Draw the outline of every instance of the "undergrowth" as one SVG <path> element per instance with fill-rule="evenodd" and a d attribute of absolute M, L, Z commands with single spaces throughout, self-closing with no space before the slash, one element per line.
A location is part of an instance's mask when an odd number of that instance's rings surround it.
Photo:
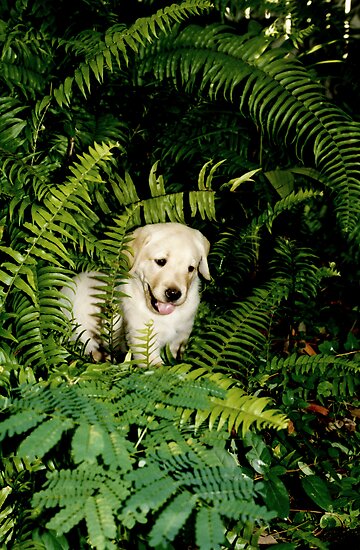
<path fill-rule="evenodd" d="M 0 14 L 0 257 L 0 397 L 1 403 L 0 546 L 15 549 L 160 548 L 239 549 L 275 546 L 279 549 L 355 547 L 359 541 L 359 326 L 359 125 L 356 114 L 358 77 L 353 67 L 357 44 L 353 33 L 343 36 L 354 13 L 346 14 L 333 4 L 299 10 L 296 2 L 255 2 L 250 15 L 244 2 L 191 0 L 171 4 L 154 0 L 135 2 L 124 11 L 121 1 L 32 2 L 2 2 Z M 126 276 L 128 234 L 140 224 L 178 221 L 200 229 L 212 241 L 209 259 L 212 281 L 203 284 L 201 304 L 185 355 L 179 362 L 163 349 L 164 366 L 154 369 L 147 362 L 152 343 L 152 328 L 143 327 L 144 368 L 116 348 L 111 336 L 122 282 Z M 83 345 L 71 339 L 72 328 L 61 306 L 61 290 L 79 270 L 100 269 L 106 275 L 106 327 L 108 360 L 97 363 L 84 354 Z"/>

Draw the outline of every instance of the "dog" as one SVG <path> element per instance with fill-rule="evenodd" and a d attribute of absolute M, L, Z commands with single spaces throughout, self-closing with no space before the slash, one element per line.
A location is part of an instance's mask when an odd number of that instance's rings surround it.
<path fill-rule="evenodd" d="M 210 247 L 210 243 L 200 231 L 179 223 L 170 222 L 147 225 L 136 229 L 131 235 L 127 254 L 129 259 L 129 275 L 119 287 L 122 295 L 119 303 L 121 315 L 116 320 L 114 327 L 114 340 L 120 342 L 118 347 L 124 349 L 124 341 L 138 363 L 144 361 L 144 351 L 140 351 L 145 328 L 152 326 L 153 344 L 150 348 L 149 363 L 153 365 L 162 363 L 160 353 L 162 348 L 168 345 L 171 353 L 175 358 L 181 357 L 193 327 L 194 320 L 200 300 L 200 275 L 210 281 L 210 275 L 207 259 Z M 84 343 L 86 352 L 93 355 L 94 359 L 99 360 L 101 356 L 101 328 L 100 317 L 102 306 L 101 292 L 105 284 L 104 275 L 93 271 L 81 273 L 74 278 L 71 286 L 63 288 L 63 293 L 71 304 L 72 314 L 67 307 L 67 315 L 71 317 L 76 326 L 74 336 Z"/>

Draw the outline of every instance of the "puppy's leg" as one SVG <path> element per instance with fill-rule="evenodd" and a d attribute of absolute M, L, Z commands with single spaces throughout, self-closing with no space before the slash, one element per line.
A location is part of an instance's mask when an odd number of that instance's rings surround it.
<path fill-rule="evenodd" d="M 67 299 L 64 299 L 64 311 L 68 317 L 75 325 L 74 335 L 74 339 L 79 339 L 85 346 L 85 352 L 93 355 L 94 359 L 98 360 L 101 358 L 100 343 L 100 325 L 99 316 L 101 309 L 98 304 L 101 300 L 101 287 L 104 283 L 94 278 L 99 274 L 95 272 L 89 272 L 87 273 L 81 273 L 73 279 L 71 286 L 62 288 L 62 292 Z"/>

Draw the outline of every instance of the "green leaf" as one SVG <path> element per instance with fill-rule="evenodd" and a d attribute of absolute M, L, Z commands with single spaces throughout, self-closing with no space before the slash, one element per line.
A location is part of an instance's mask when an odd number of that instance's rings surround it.
<path fill-rule="evenodd" d="M 160 515 L 156 521 L 150 533 L 150 545 L 155 547 L 158 546 L 166 546 L 168 541 L 173 541 L 191 513 L 196 503 L 196 498 L 186 491 L 176 496 Z"/>
<path fill-rule="evenodd" d="M 256 486 L 263 496 L 268 509 L 276 512 L 277 516 L 284 519 L 289 517 L 290 507 L 289 493 L 285 485 L 279 477 L 270 473 L 264 481 Z"/>
<path fill-rule="evenodd" d="M 110 434 L 104 431 L 103 436 L 104 448 L 100 451 L 106 465 L 119 468 L 124 472 L 131 470 L 132 462 L 130 451 L 131 447 L 129 441 L 117 431 L 112 431 Z"/>
<path fill-rule="evenodd" d="M 30 461 L 36 458 L 41 458 L 58 443 L 64 432 L 73 427 L 73 423 L 72 420 L 55 417 L 43 423 L 33 430 L 33 431 L 21 444 L 18 450 L 19 457 L 28 457 Z"/>
<path fill-rule="evenodd" d="M 315 475 L 311 475 L 306 477 L 301 480 L 302 486 L 308 496 L 321 508 L 327 511 L 331 511 L 332 507 L 332 500 L 327 483 L 319 477 Z"/>
<path fill-rule="evenodd" d="M 259 168 L 250 171 L 237 178 L 234 178 L 224 185 L 221 187 L 227 186 L 231 186 L 230 188 L 230 192 L 235 192 L 242 183 L 247 182 L 253 182 L 253 176 L 262 170 L 263 169 Z"/>
<path fill-rule="evenodd" d="M 281 198 L 284 198 L 294 191 L 294 176 L 290 170 L 275 170 L 273 171 L 269 171 L 264 173 L 264 174 Z"/>
<path fill-rule="evenodd" d="M 96 457 L 103 452 L 104 446 L 104 429 L 99 425 L 93 425 L 85 423 L 81 423 L 75 432 L 72 442 L 72 450 L 75 463 L 86 462 L 94 463 L 96 461 Z"/>
<path fill-rule="evenodd" d="M 250 464 L 256 472 L 262 475 L 266 474 L 270 468 L 272 458 L 270 452 L 260 436 L 249 431 L 244 438 L 244 444 L 252 446 L 251 450 L 246 453 L 246 457 Z"/>
<path fill-rule="evenodd" d="M 115 523 L 112 509 L 109 503 L 105 500 L 103 496 L 100 495 L 88 498 L 85 505 L 85 517 L 91 545 L 99 549 L 105 549 L 108 543 L 111 539 L 115 538 L 117 529 Z"/>
<path fill-rule="evenodd" d="M 196 533 L 196 543 L 200 550 L 220 550 L 225 540 L 225 528 L 218 511 L 212 508 L 208 508 L 202 507 L 199 511 L 196 517 L 196 523 L 195 527 Z"/>
<path fill-rule="evenodd" d="M 0 423 L 0 442 L 7 435 L 11 437 L 16 434 L 20 434 L 32 428 L 41 422 L 45 418 L 45 414 L 41 413 L 37 411 L 28 410 L 24 410 L 17 413 L 13 413 L 9 418 Z"/>

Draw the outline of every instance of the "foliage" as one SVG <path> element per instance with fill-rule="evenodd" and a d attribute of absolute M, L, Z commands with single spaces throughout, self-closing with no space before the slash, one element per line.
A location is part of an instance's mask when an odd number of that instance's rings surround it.
<path fill-rule="evenodd" d="M 48 472 L 45 488 L 33 495 L 34 508 L 61 508 L 48 522 L 48 527 L 60 534 L 66 533 L 84 518 L 88 526 L 90 543 L 97 547 L 113 547 L 111 540 L 117 538 L 117 529 L 114 517 L 120 517 L 124 526 L 130 528 L 137 522 L 147 523 L 157 510 L 161 511 L 150 532 L 150 546 L 173 540 L 194 508 L 198 508 L 196 524 L 205 522 L 204 511 L 210 507 L 212 516 L 218 523 L 222 541 L 224 530 L 221 518 L 236 519 L 240 516 L 253 521 L 265 516 L 270 518 L 272 514 L 256 503 L 257 492 L 252 479 L 245 475 L 224 448 L 226 440 L 223 428 L 242 425 L 245 432 L 253 422 L 279 428 L 286 426 L 286 418 L 270 410 L 262 410 L 268 403 L 268 399 L 242 398 L 243 392 L 234 387 L 228 396 L 225 391 L 230 382 L 227 378 L 189 370 L 184 366 L 164 370 L 159 368 L 154 372 L 135 372 L 125 377 L 112 374 L 106 382 L 84 382 L 74 386 L 49 388 L 30 386 L 9 407 L 10 416 L 2 424 L 2 435 L 28 434 L 19 447 L 18 455 L 31 461 L 44 458 L 64 437 L 72 439 L 66 468 Z M 203 410 L 211 416 L 211 424 L 217 426 L 218 435 L 214 434 L 208 442 L 209 432 L 200 429 L 204 421 Z M 195 424 L 199 429 L 194 433 L 189 420 L 196 411 Z M 135 422 L 138 428 L 138 436 L 132 439 L 130 431 Z M 200 545 L 203 534 L 199 534 L 198 539 Z"/>
<path fill-rule="evenodd" d="M 359 527 L 359 352 L 358 315 L 359 245 L 359 145 L 357 49 L 355 7 L 349 15 L 332 2 L 309 3 L 300 9 L 297 2 L 257 2 L 190 0 L 172 3 L 149 0 L 130 3 L 80 0 L 56 2 L 19 0 L 0 4 L 0 255 L 0 386 L 1 390 L 0 545 L 16 549 L 35 548 L 250 548 L 275 544 L 284 548 L 333 548 L 337 541 L 357 547 Z M 122 282 L 126 276 L 128 232 L 141 224 L 176 220 L 202 229 L 212 243 L 210 258 L 212 281 L 205 285 L 196 324 L 183 360 L 176 361 L 163 350 L 164 366 L 154 370 L 147 364 L 152 341 L 152 326 L 144 327 L 142 342 L 145 369 L 117 350 L 112 334 Z M 96 267 L 105 273 L 104 334 L 109 360 L 95 364 L 72 337 L 61 291 L 75 272 Z"/>

